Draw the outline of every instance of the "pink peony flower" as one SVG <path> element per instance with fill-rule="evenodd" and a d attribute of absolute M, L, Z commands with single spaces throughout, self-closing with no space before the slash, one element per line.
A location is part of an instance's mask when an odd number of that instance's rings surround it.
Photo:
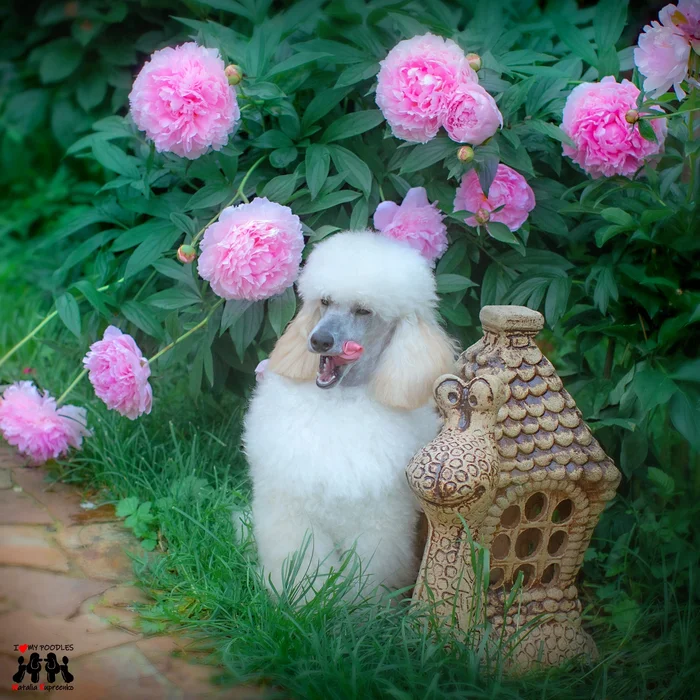
<path fill-rule="evenodd" d="M 563 144 L 563 152 L 593 177 L 620 175 L 631 176 L 639 169 L 647 158 L 662 151 L 667 128 L 665 119 L 654 119 L 649 122 L 657 135 L 658 143 L 646 140 L 640 134 L 638 124 L 629 124 L 624 117 L 628 111 L 635 109 L 640 90 L 628 80 L 617 83 L 614 77 L 608 76 L 598 83 L 583 83 L 574 88 L 565 104 L 561 128 L 573 140 L 575 147 Z"/>
<path fill-rule="evenodd" d="M 396 137 L 409 141 L 425 143 L 435 136 L 447 111 L 449 101 L 458 85 L 468 82 L 478 82 L 477 75 L 468 62 L 459 46 L 450 40 L 429 33 L 399 42 L 380 63 L 376 96 L 376 102 Z"/>
<path fill-rule="evenodd" d="M 14 446 L 37 465 L 66 454 L 70 447 L 81 448 L 83 438 L 92 435 L 88 429 L 85 409 L 70 405 L 57 407 L 55 399 L 45 392 L 42 396 L 31 381 L 19 381 L 6 388 L 0 401 L 0 430 L 9 444 Z"/>
<path fill-rule="evenodd" d="M 429 203 L 425 188 L 417 187 L 408 191 L 401 205 L 391 201 L 381 202 L 376 209 L 373 220 L 375 228 L 385 236 L 403 241 L 420 252 L 425 257 L 432 261 L 441 256 L 448 247 L 446 228 L 442 221 L 443 215 L 434 204 Z"/>
<path fill-rule="evenodd" d="M 638 37 L 638 45 L 634 50 L 634 61 L 639 71 L 645 78 L 643 86 L 645 91 L 655 98 L 666 93 L 672 86 L 679 100 L 686 96 L 680 84 L 687 78 L 691 46 L 686 38 L 668 18 L 662 25 L 655 21 L 644 27 L 644 32 Z"/>
<path fill-rule="evenodd" d="M 518 230 L 525 222 L 536 203 L 533 191 L 523 176 L 511 168 L 503 164 L 499 164 L 496 175 L 491 185 L 488 197 L 484 194 L 476 172 L 472 170 L 464 176 L 456 193 L 454 204 L 455 211 L 465 211 L 476 212 L 483 210 L 479 218 L 488 216 L 488 220 L 505 224 L 512 231 Z M 478 223 L 476 218 L 472 216 L 465 220 L 467 224 L 475 227 Z M 504 207 L 497 212 L 493 213 L 498 207 Z"/>
<path fill-rule="evenodd" d="M 659 18 L 664 26 L 669 27 L 673 26 L 682 34 L 686 36 L 696 52 L 700 54 L 700 0 L 680 0 L 677 6 L 670 4 L 664 7 L 659 13 Z"/>
<path fill-rule="evenodd" d="M 224 209 L 217 222 L 208 227 L 201 242 L 201 254 L 198 261 L 198 272 L 202 278 L 209 281 L 214 292 L 225 299 L 261 300 L 274 296 L 293 284 L 298 274 L 304 242 L 300 219 L 287 207 L 264 198 L 257 198 L 250 203 Z"/>
<path fill-rule="evenodd" d="M 265 359 L 260 361 L 254 370 L 256 379 L 258 382 L 263 380 L 266 371 L 269 363 L 269 359 Z"/>
<path fill-rule="evenodd" d="M 479 145 L 494 135 L 499 128 L 503 126 L 503 119 L 494 99 L 486 90 L 476 83 L 466 83 L 457 87 L 451 98 L 443 123 L 450 138 L 455 141 L 475 145 Z"/>
<path fill-rule="evenodd" d="M 109 326 L 105 331 L 103 339 L 92 344 L 83 362 L 89 373 L 89 379 L 97 395 L 108 407 L 133 420 L 142 414 L 151 412 L 152 402 L 152 390 L 148 380 L 151 373 L 149 364 L 134 340 L 130 335 L 122 333 L 117 327 Z"/>
<path fill-rule="evenodd" d="M 234 88 L 230 86 L 224 71 L 225 66 L 217 51 L 189 42 L 174 48 L 168 47 L 153 53 L 136 78 L 129 96 L 131 113 L 138 128 L 153 140 L 158 152 L 168 151 L 193 160 L 206 152 L 209 147 L 218 150 L 225 145 L 240 116 Z"/>

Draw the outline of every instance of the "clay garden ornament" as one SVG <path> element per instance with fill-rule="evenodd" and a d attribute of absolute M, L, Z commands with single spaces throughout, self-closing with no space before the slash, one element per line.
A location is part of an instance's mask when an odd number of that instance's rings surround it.
<path fill-rule="evenodd" d="M 522 671 L 537 664 L 555 665 L 574 657 L 596 658 L 595 642 L 581 627 L 581 605 L 574 583 L 600 512 L 613 497 L 620 480 L 619 471 L 600 447 L 553 367 L 533 340 L 544 323 L 540 313 L 520 306 L 487 306 L 480 311 L 484 337 L 464 352 L 458 362 L 458 376 L 445 375 L 436 382 L 435 397 L 446 423 L 438 436 L 414 457 L 407 469 L 408 482 L 423 506 L 429 523 L 428 539 L 413 596 L 415 601 L 430 601 L 439 616 L 450 617 L 465 632 L 471 628 L 478 584 L 471 563 L 472 548 L 463 523 L 467 524 L 471 538 L 490 550 L 490 568 L 485 610 L 494 638 L 519 639 L 509 663 Z M 511 607 L 506 603 L 517 580 L 523 583 Z"/>

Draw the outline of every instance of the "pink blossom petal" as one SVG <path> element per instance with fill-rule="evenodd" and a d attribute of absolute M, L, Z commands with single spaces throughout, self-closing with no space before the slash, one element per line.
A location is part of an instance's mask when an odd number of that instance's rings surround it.
<path fill-rule="evenodd" d="M 374 213 L 373 222 L 376 229 L 381 230 L 389 226 L 397 212 L 399 211 L 399 205 L 392 201 L 384 201 L 378 205 Z"/>
<path fill-rule="evenodd" d="M 476 172 L 472 169 L 464 176 L 456 193 L 454 204 L 455 211 L 466 211 L 477 212 L 480 208 L 490 212 L 502 207 L 498 212 L 491 213 L 489 220 L 505 224 L 512 231 L 518 230 L 525 222 L 536 203 L 533 191 L 523 176 L 511 168 L 503 164 L 499 164 L 496 174 L 489 191 L 489 197 L 485 196 Z M 472 226 L 478 225 L 474 216 L 466 218 L 466 223 Z"/>
<path fill-rule="evenodd" d="M 103 339 L 92 344 L 83 361 L 84 365 L 89 372 L 88 376 L 97 396 L 111 409 L 132 420 L 145 413 L 150 413 L 152 406 L 152 390 L 148 380 L 151 373 L 149 364 L 134 340 L 130 335 L 122 333 L 117 327 L 109 326 L 105 331 Z"/>
<path fill-rule="evenodd" d="M 138 128 L 146 133 L 160 152 L 169 151 L 186 158 L 195 159 L 211 148 L 218 151 L 226 144 L 240 117 L 235 90 L 227 81 L 224 64 L 216 49 L 209 49 L 190 42 L 174 48 L 168 47 L 155 52 L 141 70 L 134 82 L 129 98 L 132 117 Z"/>
<path fill-rule="evenodd" d="M 218 221 L 207 228 L 200 244 L 201 252 L 198 262 L 198 272 L 203 279 L 208 280 L 214 293 L 226 299 L 262 300 L 280 293 L 293 284 L 298 274 L 304 242 L 300 219 L 289 208 L 261 197 L 249 203 L 227 208 L 221 214 Z"/>
<path fill-rule="evenodd" d="M 13 445 L 23 454 L 30 458 L 35 465 L 66 455 L 71 447 L 81 449 L 83 438 L 92 435 L 87 428 L 86 409 L 70 405 L 57 407 L 55 400 L 45 391 L 42 396 L 31 381 L 20 381 L 9 386 L 4 392 L 0 402 L 0 431 L 9 444 Z"/>
<path fill-rule="evenodd" d="M 434 204 L 429 203 L 425 189 L 421 187 L 410 189 L 400 206 L 392 202 L 380 202 L 374 217 L 374 224 L 382 235 L 402 241 L 419 251 L 425 257 L 433 261 L 444 253 L 448 245 L 445 226 L 442 220 L 443 216 Z M 390 219 L 386 214 L 387 210 L 393 212 Z"/>
<path fill-rule="evenodd" d="M 662 151 L 667 130 L 666 119 L 662 118 L 648 121 L 657 136 L 657 142 L 649 141 L 641 137 L 638 124 L 629 124 L 625 118 L 628 111 L 636 109 L 640 90 L 627 79 L 619 83 L 612 77 L 608 76 L 597 83 L 584 83 L 577 86 L 570 94 L 564 108 L 561 129 L 574 141 L 574 146 L 563 144 L 563 153 L 570 158 L 593 177 L 620 175 L 630 177 L 641 167 L 648 158 Z"/>

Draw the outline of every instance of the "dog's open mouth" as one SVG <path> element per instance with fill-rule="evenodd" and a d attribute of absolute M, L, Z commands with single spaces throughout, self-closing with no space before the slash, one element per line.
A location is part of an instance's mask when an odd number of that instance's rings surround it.
<path fill-rule="evenodd" d="M 330 388 L 338 382 L 345 371 L 347 365 L 351 364 L 356 360 L 346 359 L 339 355 L 320 355 L 319 370 L 317 374 L 316 381 L 317 387 L 325 389 Z"/>

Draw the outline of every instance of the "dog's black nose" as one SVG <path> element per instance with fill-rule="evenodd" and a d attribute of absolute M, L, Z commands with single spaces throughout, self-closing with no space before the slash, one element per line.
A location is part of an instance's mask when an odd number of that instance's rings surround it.
<path fill-rule="evenodd" d="M 316 330 L 310 337 L 310 345 L 313 351 L 319 353 L 327 352 L 334 344 L 334 338 L 328 331 L 322 330 Z"/>

